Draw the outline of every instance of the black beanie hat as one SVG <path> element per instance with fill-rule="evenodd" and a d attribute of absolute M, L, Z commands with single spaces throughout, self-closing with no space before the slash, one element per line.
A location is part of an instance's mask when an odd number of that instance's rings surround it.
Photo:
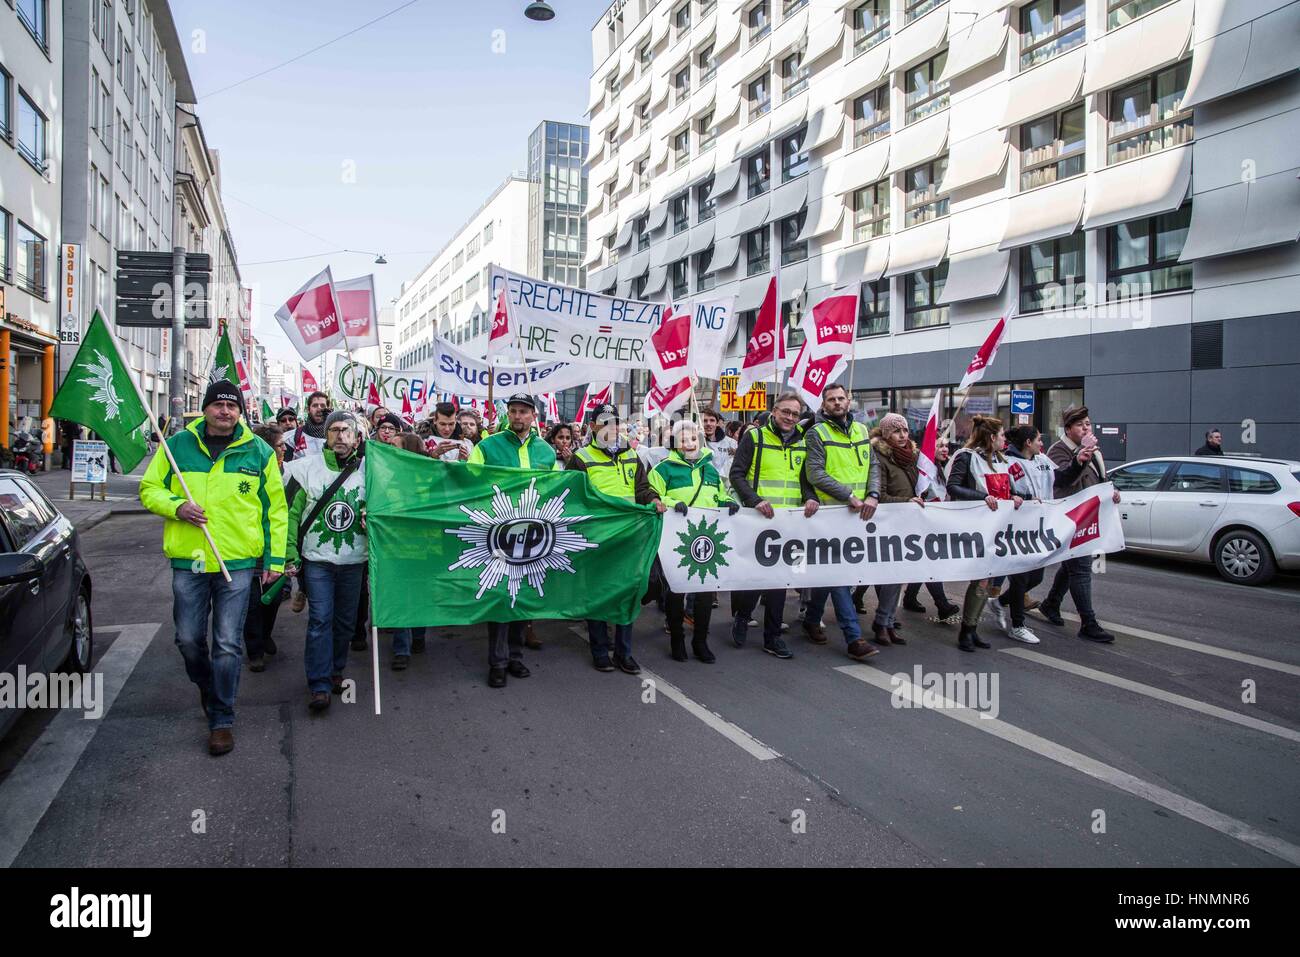
<path fill-rule="evenodd" d="M 375 426 L 376 431 L 381 426 L 387 424 L 395 428 L 399 433 L 406 429 L 405 423 L 396 415 L 392 413 L 388 413 L 379 420 Z"/>
<path fill-rule="evenodd" d="M 201 408 L 205 409 L 214 402 L 223 400 L 235 402 L 239 407 L 242 414 L 245 410 L 241 391 L 237 385 L 225 380 L 220 380 L 210 384 L 205 393 Z"/>

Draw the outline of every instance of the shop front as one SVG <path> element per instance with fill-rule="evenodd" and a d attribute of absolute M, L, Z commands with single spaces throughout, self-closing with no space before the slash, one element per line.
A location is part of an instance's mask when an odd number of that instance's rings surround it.
<path fill-rule="evenodd" d="M 16 431 L 24 430 L 39 435 L 42 422 L 53 399 L 57 339 L 17 315 L 8 312 L 0 326 L 0 446 L 9 449 Z"/>

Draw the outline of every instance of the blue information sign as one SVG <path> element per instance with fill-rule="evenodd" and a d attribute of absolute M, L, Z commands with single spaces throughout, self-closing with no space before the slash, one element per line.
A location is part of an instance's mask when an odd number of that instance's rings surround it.
<path fill-rule="evenodd" d="M 1013 413 L 1027 415 L 1033 414 L 1035 410 L 1035 393 L 1031 390 L 1013 390 L 1011 394 L 1011 408 Z"/>

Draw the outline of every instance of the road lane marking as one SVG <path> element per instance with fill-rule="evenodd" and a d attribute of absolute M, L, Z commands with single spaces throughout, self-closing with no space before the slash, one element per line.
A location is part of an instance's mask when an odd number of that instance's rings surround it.
<path fill-rule="evenodd" d="M 661 693 L 721 735 L 757 759 L 763 761 L 780 758 L 781 754 L 762 743 L 743 729 L 700 704 L 660 676 L 642 667 L 639 677 L 648 678 L 654 681 L 657 693 Z M 576 625 L 568 629 L 586 642 L 588 638 L 584 631 Z"/>
<path fill-rule="evenodd" d="M 1100 621 L 1099 624 L 1105 629 L 1214 656 L 1225 658 L 1292 675 L 1300 675 L 1300 665 L 1291 664 L 1215 646 L 1207 643 L 1184 639 L 1108 621 Z M 1076 614 L 1060 611 L 1061 617 L 1078 623 L 1080 619 Z"/>
<path fill-rule="evenodd" d="M 118 694 L 161 626 L 160 622 L 128 625 L 95 627 L 96 632 L 119 629 L 119 634 L 93 668 L 103 675 L 103 713 L 99 719 L 86 720 L 80 711 L 64 710 L 57 714 L 0 786 L 0 869 L 11 866 L 58 794 L 107 715 Z"/>
<path fill-rule="evenodd" d="M 1300 847 L 1260 831 L 1245 823 L 1202 804 L 1006 722 L 960 706 L 945 697 L 918 687 L 900 675 L 896 691 L 895 676 L 872 667 L 856 665 L 839 667 L 835 670 L 887 692 L 902 694 L 909 698 L 913 707 L 926 707 L 952 719 L 1058 763 L 1208 827 L 1295 865 L 1300 865 Z M 942 707 L 925 704 L 925 697 L 942 701 Z"/>
<path fill-rule="evenodd" d="M 1161 689 L 1026 649 L 1012 647 L 999 649 L 1003 653 L 1041 664 L 1194 711 L 1270 734 L 1295 742 L 1300 742 L 1300 731 L 1291 729 Z"/>

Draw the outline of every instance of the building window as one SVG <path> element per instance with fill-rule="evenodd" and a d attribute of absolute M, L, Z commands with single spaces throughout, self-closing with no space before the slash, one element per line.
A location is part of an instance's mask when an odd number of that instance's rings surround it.
<path fill-rule="evenodd" d="M 648 283 L 648 275 L 643 275 L 636 278 L 632 281 L 631 298 L 643 301 L 645 300 L 645 290 Z"/>
<path fill-rule="evenodd" d="M 689 225 L 689 193 L 683 193 L 671 200 L 671 211 L 673 222 L 673 234 L 675 235 L 686 230 Z"/>
<path fill-rule="evenodd" d="M 716 213 L 717 199 L 712 195 L 715 179 L 711 177 L 696 187 L 697 224 L 713 218 Z"/>
<path fill-rule="evenodd" d="M 768 0 L 763 0 L 749 9 L 746 14 L 746 20 L 749 30 L 749 38 L 752 43 L 768 35 L 771 28 L 769 4 Z"/>
<path fill-rule="evenodd" d="M 673 82 L 675 93 L 674 105 L 680 104 L 689 98 L 691 82 L 691 69 L 689 61 L 674 73 Z"/>
<path fill-rule="evenodd" d="M 949 212 L 949 200 L 946 196 L 941 198 L 937 196 L 937 188 L 947 170 L 947 155 L 922 165 L 909 169 L 905 175 L 906 197 L 906 213 L 905 228 L 947 216 Z"/>
<path fill-rule="evenodd" d="M 1107 29 L 1112 30 L 1122 26 L 1172 1 L 1173 0 L 1108 0 L 1108 12 Z"/>
<path fill-rule="evenodd" d="M 16 284 L 29 293 L 43 299 L 46 298 L 46 240 L 19 220 L 17 227 L 16 261 L 17 265 Z"/>
<path fill-rule="evenodd" d="M 634 233 L 637 237 L 637 246 L 638 252 L 648 249 L 650 245 L 650 234 L 648 228 L 648 216 L 641 216 L 634 221 Z"/>
<path fill-rule="evenodd" d="M 769 244 L 769 235 L 768 230 L 765 226 L 744 235 L 746 255 L 746 275 L 751 276 L 769 271 L 770 267 Z"/>
<path fill-rule="evenodd" d="M 46 140 L 47 118 L 20 88 L 18 100 L 18 120 L 17 145 L 19 153 L 42 174 L 46 171 Z"/>
<path fill-rule="evenodd" d="M 12 134 L 10 103 L 12 80 L 11 75 L 0 66 L 0 96 L 2 100 L 0 104 L 0 138 L 10 142 Z"/>
<path fill-rule="evenodd" d="M 696 291 L 701 292 L 713 289 L 716 284 L 716 274 L 712 271 L 711 264 L 715 249 L 711 246 L 696 256 Z"/>
<path fill-rule="evenodd" d="M 906 0 L 904 24 L 908 24 L 921 17 L 944 3 L 948 0 Z"/>
<path fill-rule="evenodd" d="M 48 50 L 47 26 L 47 8 L 48 0 L 18 0 L 16 7 L 19 19 L 37 42 L 43 49 Z"/>
<path fill-rule="evenodd" d="M 786 331 L 786 349 L 796 354 L 805 341 L 806 334 L 802 327 L 802 320 L 803 316 L 795 301 L 786 301 L 781 304 L 781 325 Z"/>
<path fill-rule="evenodd" d="M 1191 205 L 1184 205 L 1179 210 L 1158 216 L 1107 227 L 1107 299 L 1122 299 L 1134 296 L 1191 289 L 1192 264 L 1178 262 L 1187 235 Z"/>
<path fill-rule="evenodd" d="M 649 128 L 650 116 L 649 100 L 646 99 L 636 106 L 638 130 L 638 134 L 644 132 Z"/>
<path fill-rule="evenodd" d="M 652 44 L 647 40 L 640 48 L 638 52 L 638 58 L 641 70 L 641 75 L 645 75 L 653 62 Z"/>
<path fill-rule="evenodd" d="M 890 229 L 890 195 L 889 180 L 885 179 L 853 191 L 853 242 L 860 242 L 888 234 Z"/>
<path fill-rule="evenodd" d="M 673 140 L 674 167 L 678 168 L 686 164 L 690 158 L 690 130 L 687 126 L 674 135 Z"/>
<path fill-rule="evenodd" d="M 1047 61 L 1084 43 L 1085 33 L 1086 0 L 1035 0 L 1020 9 L 1020 67 L 1022 71 Z"/>
<path fill-rule="evenodd" d="M 745 165 L 747 176 L 747 198 L 752 198 L 766 192 L 770 185 L 770 166 L 768 152 L 766 148 L 746 158 Z"/>
<path fill-rule="evenodd" d="M 688 1 L 675 11 L 673 16 L 674 32 L 675 41 L 690 32 L 691 25 L 691 5 Z"/>
<path fill-rule="evenodd" d="M 674 299 L 682 298 L 689 294 L 688 272 L 688 259 L 682 259 L 672 264 L 671 271 L 672 294 Z"/>
<path fill-rule="evenodd" d="M 1194 134 L 1192 109 L 1181 109 L 1190 74 L 1190 60 L 1186 60 L 1135 82 L 1109 92 L 1108 137 L 1107 163 L 1112 164 L 1190 142 Z"/>
<path fill-rule="evenodd" d="M 783 5 L 783 18 L 789 17 L 798 10 L 808 5 L 808 0 L 784 0 Z"/>
<path fill-rule="evenodd" d="M 716 8 L 717 4 L 717 0 L 700 0 L 700 17 L 702 18 L 713 12 Z"/>
<path fill-rule="evenodd" d="M 748 115 L 750 121 L 767 113 L 771 107 L 770 95 L 769 76 L 766 72 L 750 82 L 747 87 Z"/>
<path fill-rule="evenodd" d="M 810 69 L 802 64 L 802 53 L 796 52 L 782 59 L 781 70 L 783 81 L 783 99 L 788 99 L 806 90 L 810 73 Z"/>
<path fill-rule="evenodd" d="M 807 172 L 809 163 L 809 153 L 804 147 L 807 129 L 805 126 L 789 136 L 783 138 L 780 143 L 782 166 L 782 183 L 786 182 Z"/>
<path fill-rule="evenodd" d="M 890 282 L 887 278 L 875 282 L 863 281 L 860 286 L 859 304 L 856 334 L 857 338 L 888 334 L 890 330 L 890 299 L 889 290 Z"/>
<path fill-rule="evenodd" d="M 699 140 L 698 154 L 703 155 L 715 146 L 718 134 L 718 129 L 714 122 L 714 112 L 711 110 L 704 114 L 696 121 Z"/>
<path fill-rule="evenodd" d="M 932 58 L 916 65 L 907 71 L 906 82 L 906 123 L 911 123 L 946 108 L 949 103 L 949 81 L 939 79 L 946 63 L 947 49 Z"/>
<path fill-rule="evenodd" d="M 856 98 L 853 105 L 854 129 L 854 149 L 876 141 L 890 132 L 890 91 L 887 83 Z"/>
<path fill-rule="evenodd" d="M 948 324 L 948 307 L 937 303 L 942 293 L 948 273 L 948 263 L 946 259 L 936 267 L 907 274 L 906 279 L 905 320 L 904 329 L 909 330 Z"/>
<path fill-rule="evenodd" d="M 870 0 L 854 8 L 852 21 L 854 39 L 853 54 L 856 56 L 872 48 L 890 36 L 890 0 Z"/>
<path fill-rule="evenodd" d="M 634 167 L 634 174 L 635 190 L 638 194 L 648 188 L 649 184 L 648 168 L 649 162 L 648 156 L 635 160 Z"/>
<path fill-rule="evenodd" d="M 9 212 L 0 207 L 0 281 L 11 282 L 9 254 L 10 242 L 11 216 Z"/>
<path fill-rule="evenodd" d="M 713 44 L 709 44 L 697 53 L 697 63 L 700 74 L 701 85 L 716 77 L 717 65 L 717 59 L 715 55 L 715 49 Z"/>
<path fill-rule="evenodd" d="M 1021 191 L 1082 175 L 1085 171 L 1085 110 L 1082 102 L 1064 110 L 1025 124 L 1021 126 Z"/>
<path fill-rule="evenodd" d="M 483 233 L 483 244 L 486 245 L 492 243 L 493 235 L 494 224 L 490 222 L 485 225 Z"/>
<path fill-rule="evenodd" d="M 1078 231 L 1065 238 L 1030 244 L 1020 249 L 1020 311 L 1034 312 L 1071 307 L 1084 304 L 1086 299 L 1085 268 L 1085 237 L 1083 231 Z"/>
<path fill-rule="evenodd" d="M 794 215 L 781 220 L 779 224 L 781 243 L 781 265 L 787 265 L 807 259 L 808 251 L 808 244 L 806 240 L 800 240 L 799 235 L 804 226 L 807 213 L 806 209 Z"/>

